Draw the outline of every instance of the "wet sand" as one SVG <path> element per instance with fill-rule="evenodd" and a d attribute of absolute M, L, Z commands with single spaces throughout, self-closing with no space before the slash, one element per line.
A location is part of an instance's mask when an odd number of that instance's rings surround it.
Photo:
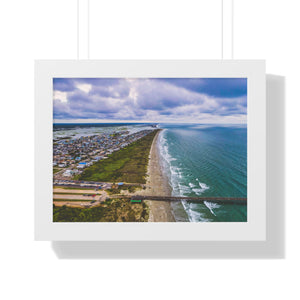
<path fill-rule="evenodd" d="M 170 196 L 172 190 L 168 182 L 168 179 L 164 176 L 160 162 L 159 152 L 158 145 L 158 137 L 161 133 L 161 129 L 156 135 L 153 140 L 152 145 L 150 151 L 150 157 L 148 167 L 148 176 L 146 186 L 146 190 L 144 190 L 144 194 L 151 195 Z M 149 218 L 148 222 L 175 222 L 175 219 L 173 215 L 171 205 L 169 202 L 155 201 L 146 201 L 150 209 Z"/>

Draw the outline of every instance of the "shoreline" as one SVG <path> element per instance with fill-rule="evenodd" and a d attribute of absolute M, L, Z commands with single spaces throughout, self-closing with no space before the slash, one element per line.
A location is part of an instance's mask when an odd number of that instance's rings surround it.
<path fill-rule="evenodd" d="M 150 195 L 171 196 L 172 190 L 171 186 L 169 185 L 168 178 L 164 175 L 160 161 L 158 145 L 158 138 L 160 133 L 161 135 L 162 130 L 159 130 L 155 136 L 152 143 L 150 150 L 149 160 L 147 173 L 148 175 L 146 185 L 145 195 Z M 148 222 L 176 222 L 170 202 L 152 201 L 146 201 L 149 207 L 149 217 Z"/>

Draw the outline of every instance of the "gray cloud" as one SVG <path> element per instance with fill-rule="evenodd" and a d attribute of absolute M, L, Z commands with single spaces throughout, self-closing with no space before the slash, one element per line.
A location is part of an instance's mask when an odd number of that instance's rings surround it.
<path fill-rule="evenodd" d="M 245 121 L 247 112 L 247 95 L 240 95 L 244 85 L 244 80 L 241 87 L 241 79 L 236 79 L 237 88 L 234 85 L 234 79 L 231 78 L 226 89 L 226 80 L 216 80 L 215 86 L 220 81 L 222 86 L 216 88 L 218 95 L 223 88 L 226 92 L 222 97 L 212 95 L 212 92 L 206 93 L 208 84 L 212 90 L 213 83 L 213 79 L 198 79 L 194 80 L 188 79 L 182 79 L 178 80 L 174 79 L 122 79 L 98 78 L 80 79 L 54 79 L 54 119 L 60 120 L 67 119 L 86 119 L 148 121 L 166 122 L 172 120 L 177 120 L 181 122 L 199 121 L 205 118 L 210 120 L 231 119 L 235 119 L 240 118 L 241 121 Z M 231 94 L 229 90 L 230 87 L 234 90 Z M 201 91 L 201 86 L 207 87 Z"/>

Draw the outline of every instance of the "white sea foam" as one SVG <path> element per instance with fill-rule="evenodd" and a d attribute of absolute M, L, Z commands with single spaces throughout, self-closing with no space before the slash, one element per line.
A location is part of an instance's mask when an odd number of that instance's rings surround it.
<path fill-rule="evenodd" d="M 191 190 L 198 195 L 202 195 L 200 194 L 204 191 L 203 190 L 198 188 L 195 188 Z"/>
<path fill-rule="evenodd" d="M 192 191 L 198 195 L 198 196 L 202 194 L 205 191 L 209 189 L 209 186 L 204 183 L 198 181 L 200 180 L 197 178 L 196 179 L 199 183 L 200 188 L 193 188 Z M 192 186 L 195 187 L 195 186 L 196 185 Z"/>
<path fill-rule="evenodd" d="M 174 181 L 174 179 L 176 172 L 175 168 L 171 165 L 172 158 L 170 154 L 169 153 L 168 144 L 166 138 L 165 139 L 166 130 L 163 130 L 159 136 L 159 149 L 160 155 L 162 159 L 163 168 L 164 172 L 166 172 L 169 179 L 170 185 L 172 186 L 173 190 L 176 189 L 176 184 Z"/>
<path fill-rule="evenodd" d="M 190 208 L 190 204 L 188 203 L 186 203 L 188 202 L 184 200 L 182 201 L 181 201 L 185 211 L 186 211 L 187 214 L 190 222 L 193 222 L 197 220 L 197 216 L 196 216 L 194 211 Z"/>
<path fill-rule="evenodd" d="M 191 194 L 192 191 L 199 195 L 209 188 L 205 183 L 199 182 L 199 178 L 196 178 L 200 187 L 196 189 L 196 183 L 191 182 L 187 185 L 181 182 L 184 173 L 181 168 L 171 163 L 177 159 L 173 157 L 170 154 L 168 142 L 166 138 L 166 134 L 167 130 L 163 130 L 159 136 L 159 141 L 158 145 L 162 163 L 164 172 L 165 172 L 169 179 L 169 182 L 172 188 L 172 196 L 185 196 Z M 189 203 L 186 201 L 182 201 L 182 204 L 188 216 L 190 222 L 205 222 L 212 221 L 206 218 L 205 214 L 200 212 L 194 205 L 193 203 Z M 189 174 L 189 176 L 193 177 L 193 174 Z"/>
<path fill-rule="evenodd" d="M 167 140 L 165 136 L 167 130 L 163 130 L 159 136 L 159 148 L 162 159 L 163 166 L 166 173 L 169 179 L 169 182 L 172 188 L 172 195 L 177 196 L 185 196 L 183 195 L 190 192 L 190 188 L 185 186 L 180 183 L 180 179 L 182 178 L 182 169 L 177 166 L 172 165 L 172 161 L 176 161 L 176 158 L 172 157 L 169 151 L 169 146 Z"/>
<path fill-rule="evenodd" d="M 199 182 L 199 187 L 200 185 L 201 189 L 205 190 L 209 189 L 209 186 L 208 186 L 204 183 Z"/>
<path fill-rule="evenodd" d="M 208 209 L 209 209 L 212 214 L 216 216 L 215 212 L 212 210 L 215 209 L 220 208 L 220 205 L 216 203 L 205 201 L 204 202 L 204 203 Z"/>
<path fill-rule="evenodd" d="M 191 192 L 191 190 L 188 186 L 184 185 L 183 185 L 179 183 L 178 187 L 179 186 L 180 193 L 179 193 L 181 197 L 182 197 Z"/>
<path fill-rule="evenodd" d="M 199 212 L 199 207 L 196 207 L 195 204 L 191 203 L 186 203 L 188 202 L 184 200 L 182 203 L 185 210 L 186 211 L 190 222 L 209 222 L 213 220 L 207 218 L 203 212 L 202 214 L 200 210 Z"/>

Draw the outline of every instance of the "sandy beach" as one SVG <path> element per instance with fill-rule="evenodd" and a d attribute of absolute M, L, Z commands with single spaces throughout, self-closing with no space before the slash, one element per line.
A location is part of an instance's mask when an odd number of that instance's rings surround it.
<path fill-rule="evenodd" d="M 157 195 L 166 196 L 171 195 L 171 188 L 168 182 L 168 180 L 163 174 L 161 166 L 159 162 L 158 137 L 161 133 L 161 129 L 156 135 L 153 140 L 152 145 L 150 151 L 150 157 L 148 167 L 148 176 L 146 185 L 146 189 L 143 194 L 152 195 Z M 175 219 L 173 215 L 171 206 L 169 202 L 155 201 L 146 201 L 150 209 L 149 218 L 148 222 L 175 222 Z"/>

